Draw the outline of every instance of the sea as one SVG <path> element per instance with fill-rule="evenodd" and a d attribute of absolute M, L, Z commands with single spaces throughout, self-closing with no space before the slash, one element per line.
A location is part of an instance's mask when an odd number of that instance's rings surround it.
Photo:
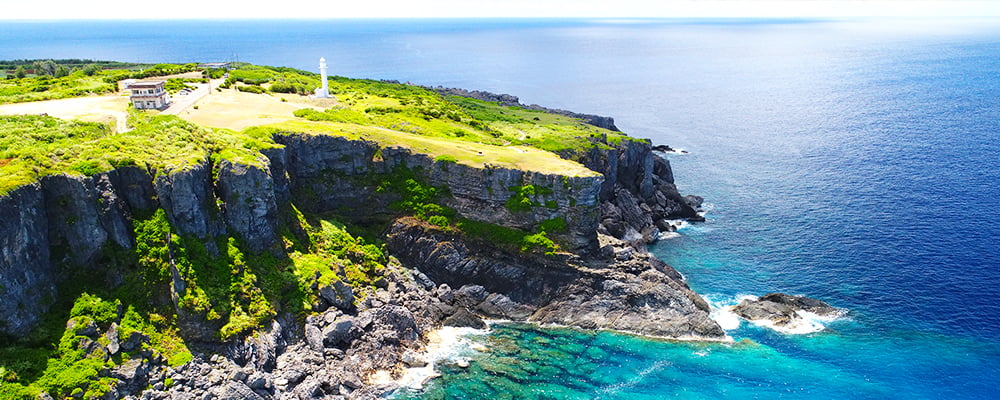
<path fill-rule="evenodd" d="M 724 343 L 679 342 L 608 333 L 497 322 L 489 331 L 456 333 L 437 364 L 439 376 L 393 394 L 402 399 L 983 399 L 1000 397 L 1000 19 L 881 19 L 586 19 L 58 21 L 0 22 L 0 59 L 79 58 L 141 62 L 241 61 L 316 70 L 319 57 L 327 58 L 332 74 L 515 94 L 525 103 L 611 116 L 624 132 L 687 152 L 668 154 L 681 193 L 705 197 L 706 222 L 686 224 L 651 247 L 651 251 L 681 272 L 710 303 L 732 341 Z M 772 292 L 811 296 L 845 310 L 839 319 L 811 319 L 809 328 L 787 333 L 735 318 L 725 310 L 743 299 Z"/>

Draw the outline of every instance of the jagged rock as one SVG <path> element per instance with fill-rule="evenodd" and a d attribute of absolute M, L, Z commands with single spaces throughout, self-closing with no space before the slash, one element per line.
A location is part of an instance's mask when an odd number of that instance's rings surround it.
<path fill-rule="evenodd" d="M 315 351 L 322 352 L 324 348 L 324 335 L 317 326 L 310 324 L 306 324 L 305 329 L 305 334 L 306 340 L 310 347 Z"/>
<path fill-rule="evenodd" d="M 322 298 L 332 306 L 344 311 L 351 310 L 354 306 L 354 296 L 353 291 L 350 286 L 339 280 L 338 280 L 327 286 L 324 286 L 319 289 L 319 293 Z"/>
<path fill-rule="evenodd" d="M 458 290 L 454 292 L 455 301 L 460 305 L 470 308 L 474 307 L 486 300 L 489 294 L 483 286 L 477 285 L 464 285 Z"/>
<path fill-rule="evenodd" d="M 12 336 L 23 336 L 36 326 L 56 295 L 55 285 L 57 277 L 50 262 L 48 226 L 45 203 L 41 184 L 35 183 L 22 186 L 0 197 L 0 250 L 0 281 L 2 285 L 0 294 L 0 330 Z"/>
<path fill-rule="evenodd" d="M 446 284 L 441 284 L 436 291 L 436 296 L 443 302 L 447 303 L 451 303 L 455 298 L 454 292 L 452 291 L 451 287 Z"/>
<path fill-rule="evenodd" d="M 508 296 L 498 293 L 491 293 L 488 297 L 477 306 L 477 309 L 488 316 L 493 316 L 505 319 L 521 320 L 530 316 L 536 310 L 532 307 L 512 301 Z"/>
<path fill-rule="evenodd" d="M 461 308 L 452 315 L 443 321 L 443 326 L 462 327 L 469 327 L 477 329 L 483 329 L 487 327 L 486 323 L 482 319 L 468 311 L 466 308 Z"/>
<path fill-rule="evenodd" d="M 120 341 L 120 349 L 124 351 L 133 351 L 139 348 L 143 342 L 148 342 L 149 337 L 142 333 L 138 331 L 131 331 L 127 336 L 124 341 Z"/>
<path fill-rule="evenodd" d="M 105 334 L 105 336 L 109 343 L 107 346 L 108 351 L 110 355 L 114 355 L 118 353 L 120 349 L 120 344 L 118 330 L 118 326 L 116 322 L 112 322 Z"/>
<path fill-rule="evenodd" d="M 299 400 L 308 400 L 321 397 L 323 394 L 321 384 L 311 377 L 308 377 L 296 386 L 293 392 Z"/>
<path fill-rule="evenodd" d="M 342 345 L 343 344 L 349 345 L 359 334 L 358 329 L 355 325 L 354 317 L 346 316 L 340 316 L 322 332 L 323 342 L 330 346 Z"/>
<path fill-rule="evenodd" d="M 431 230 L 402 218 L 390 227 L 386 246 L 405 264 L 419 267 L 425 274 L 439 282 L 463 287 L 455 292 L 456 304 L 473 304 L 480 312 L 486 296 L 494 296 L 484 306 L 488 310 L 506 318 L 581 327 L 585 329 L 611 329 L 661 337 L 723 339 L 726 333 L 708 316 L 709 306 L 689 288 L 678 273 L 646 252 L 633 251 L 632 257 L 625 261 L 589 258 L 587 268 L 570 266 L 551 259 L 524 254 L 506 254 L 494 248 L 476 246 L 449 232 Z M 616 254 L 628 243 L 610 238 L 601 242 Z"/>
<path fill-rule="evenodd" d="M 121 393 L 135 393 L 147 387 L 150 380 L 150 376 L 154 368 L 147 363 L 139 359 L 129 359 L 111 371 L 110 376 L 119 380 L 120 384 L 116 385 L 116 392 Z"/>
<path fill-rule="evenodd" d="M 694 195 L 687 195 L 683 197 L 686 204 L 690 207 L 696 209 L 700 208 L 704 201 L 702 197 Z"/>
<path fill-rule="evenodd" d="M 427 360 L 421 355 L 410 351 L 408 351 L 403 354 L 402 358 L 402 362 L 408 366 L 414 368 L 424 367 L 428 364 Z"/>
<path fill-rule="evenodd" d="M 155 179 L 155 189 L 158 200 L 173 228 L 182 234 L 188 234 L 201 238 L 206 238 L 224 232 L 221 223 L 211 216 L 219 214 L 212 186 L 211 168 L 207 160 L 203 162 L 158 174 Z"/>
<path fill-rule="evenodd" d="M 68 320 L 66 326 L 66 330 L 74 332 L 79 336 L 84 336 L 95 340 L 98 335 L 98 328 L 94 320 L 88 317 L 75 317 Z"/>
<path fill-rule="evenodd" d="M 768 320 L 779 326 L 789 325 L 799 319 L 796 311 L 807 311 L 822 316 L 833 316 L 839 314 L 839 310 L 820 300 L 801 296 L 795 296 L 779 293 L 770 293 L 755 300 L 747 299 L 733 308 L 733 312 L 743 318 L 750 320 Z"/>
<path fill-rule="evenodd" d="M 218 400 L 265 400 L 244 383 L 237 381 L 232 381 L 218 394 Z"/>
<path fill-rule="evenodd" d="M 268 390 L 272 389 L 273 385 L 270 379 L 270 375 L 260 372 L 255 372 L 246 379 L 246 383 L 249 388 L 256 390 Z"/>
<path fill-rule="evenodd" d="M 108 239 L 108 233 L 100 223 L 101 211 L 95 198 L 99 197 L 92 178 L 65 175 L 51 175 L 41 180 L 45 198 L 45 211 L 48 217 L 48 230 L 50 246 L 65 249 L 65 254 L 52 253 L 52 257 L 64 257 L 66 261 L 86 266 L 97 254 Z"/>

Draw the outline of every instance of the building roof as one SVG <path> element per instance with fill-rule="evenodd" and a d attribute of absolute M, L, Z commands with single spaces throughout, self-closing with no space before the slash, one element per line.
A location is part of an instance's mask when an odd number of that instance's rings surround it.
<path fill-rule="evenodd" d="M 203 63 L 198 65 L 199 68 L 207 68 L 216 69 L 227 68 L 231 65 L 230 64 L 229 62 L 211 62 L 207 63 Z"/>
<path fill-rule="evenodd" d="M 138 88 L 136 89 L 143 88 L 154 88 L 165 85 L 165 81 L 161 80 L 157 80 L 155 81 L 148 81 L 136 82 L 128 84 L 127 88 L 129 89 Z"/>

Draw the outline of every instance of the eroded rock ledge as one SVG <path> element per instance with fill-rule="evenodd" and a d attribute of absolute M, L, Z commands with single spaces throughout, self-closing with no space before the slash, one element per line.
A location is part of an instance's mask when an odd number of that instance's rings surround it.
<path fill-rule="evenodd" d="M 406 265 L 413 265 L 435 282 L 458 288 L 464 300 L 460 303 L 470 311 L 491 318 L 570 326 L 586 329 L 609 329 L 665 338 L 718 340 L 725 338 L 725 332 L 708 316 L 709 306 L 702 298 L 692 291 L 674 269 L 653 257 L 650 253 L 636 250 L 624 242 L 602 234 L 601 253 L 590 256 L 550 257 L 506 252 L 484 243 L 472 241 L 411 219 L 399 219 L 392 225 L 387 237 L 387 247 Z"/>

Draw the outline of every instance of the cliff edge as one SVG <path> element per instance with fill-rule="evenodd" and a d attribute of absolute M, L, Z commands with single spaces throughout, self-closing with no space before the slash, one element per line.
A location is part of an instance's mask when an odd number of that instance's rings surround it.
<path fill-rule="evenodd" d="M 70 385 L 43 389 L 55 397 L 83 393 L 104 398 L 192 396 L 222 398 L 373 398 L 392 388 L 375 385 L 369 378 L 377 369 L 399 374 L 408 353 L 420 349 L 428 332 L 442 325 L 491 318 L 627 332 L 670 339 L 723 340 L 726 333 L 708 316 L 709 306 L 687 286 L 680 274 L 644 250 L 676 218 L 697 219 L 698 198 L 678 194 L 668 161 L 655 154 L 649 142 L 587 130 L 586 149 L 555 151 L 571 165 L 583 165 L 588 170 L 522 167 L 460 160 L 422 151 L 419 145 L 386 143 L 384 136 L 356 136 L 278 126 L 243 136 L 198 128 L 170 118 L 152 118 L 138 132 L 164 136 L 183 147 L 179 158 L 112 159 L 107 169 L 85 163 L 17 187 L 0 196 L 0 334 L 16 346 L 51 337 L 60 343 L 60 360 L 71 369 L 88 362 L 93 373 Z M 104 141 L 134 140 L 132 136 L 105 136 Z M 21 394 L 38 390 L 27 383 Z M 498 127 L 481 128 L 498 136 Z M 68 321 L 63 328 L 50 320 Z"/>

